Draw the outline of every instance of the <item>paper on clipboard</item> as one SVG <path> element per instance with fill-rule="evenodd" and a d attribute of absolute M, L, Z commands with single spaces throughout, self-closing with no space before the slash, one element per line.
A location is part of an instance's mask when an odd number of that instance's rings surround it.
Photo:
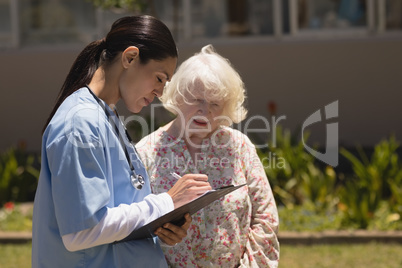
<path fill-rule="evenodd" d="M 169 222 L 181 226 L 184 222 L 184 216 L 187 212 L 191 215 L 206 206 L 222 197 L 227 194 L 247 184 L 241 184 L 243 185 L 233 186 L 234 185 L 227 186 L 214 190 L 208 191 L 203 195 L 188 203 L 174 210 L 138 229 L 133 231 L 132 233 L 122 240 L 116 242 L 118 243 L 132 240 L 139 239 L 150 238 L 154 236 L 153 232 L 164 224 Z"/>

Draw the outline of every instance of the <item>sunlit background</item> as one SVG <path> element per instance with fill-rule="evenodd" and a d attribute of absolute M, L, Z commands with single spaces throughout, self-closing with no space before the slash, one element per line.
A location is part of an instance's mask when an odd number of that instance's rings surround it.
<path fill-rule="evenodd" d="M 276 116 L 287 116 L 280 124 L 296 133 L 307 117 L 317 110 L 339 99 L 339 117 L 333 120 L 339 122 L 339 144 L 346 146 L 362 145 L 370 147 L 393 133 L 401 141 L 402 133 L 400 95 L 402 80 L 401 70 L 402 54 L 402 2 L 397 0 L 298 0 L 229 0 L 225 1 L 203 0 L 149 0 L 145 13 L 153 15 L 163 20 L 173 32 L 179 48 L 179 63 L 199 50 L 202 46 L 209 43 L 213 44 L 219 53 L 228 58 L 243 77 L 248 91 L 249 116 L 258 115 L 269 118 L 268 103 L 276 104 Z M 29 150 L 39 151 L 41 139 L 41 130 L 66 75 L 74 59 L 84 46 L 91 41 L 104 37 L 113 21 L 119 17 L 133 13 L 120 8 L 111 8 L 106 11 L 95 7 L 90 0 L 0 0 L 0 86 L 2 103 L 0 110 L 2 115 L 0 151 L 23 141 Z M 324 146 L 326 137 L 325 122 L 311 126 L 309 143 Z M 260 128 L 264 126 L 260 119 L 249 121 L 249 127 Z M 258 133 L 259 137 L 264 140 L 269 133 Z"/>
<path fill-rule="evenodd" d="M 41 132 L 70 67 L 80 51 L 90 42 L 104 37 L 113 22 L 119 17 L 142 13 L 158 17 L 171 29 L 179 50 L 179 63 L 200 50 L 204 45 L 212 44 L 220 54 L 229 59 L 242 76 L 247 89 L 249 114 L 245 121 L 235 127 L 246 133 L 257 145 L 268 143 L 268 147 L 260 148 L 257 153 L 267 166 L 266 170 L 278 207 L 280 219 L 279 240 L 285 244 L 283 267 L 401 267 L 402 259 L 395 257 L 399 247 L 372 244 L 355 249 L 343 246 L 298 249 L 293 244 L 287 248 L 284 233 L 288 231 L 359 230 L 402 231 L 402 151 L 400 145 L 402 138 L 402 0 L 107 0 L 0 0 L 0 139 L 0 231 L 31 231 L 32 203 L 39 175 Z M 140 129 L 135 121 L 126 121 L 129 130 L 136 140 L 170 119 L 170 115 L 162 108 L 147 107 L 140 114 L 151 129 Z M 339 165 L 333 167 L 306 152 L 306 145 L 325 154 L 327 135 L 339 135 L 336 148 L 339 152 Z M 301 128 L 308 117 L 318 111 L 322 120 L 306 127 L 303 133 L 309 137 L 303 142 Z M 326 117 L 325 106 L 337 103 L 336 117 Z M 29 263 L 30 245 L 26 245 L 23 254 L 15 254 L 17 258 Z M 119 105 L 120 114 L 131 119 L 129 112 Z M 338 130 L 327 133 L 329 124 L 337 124 Z M 0 251 L 2 260 L 9 258 L 8 251 Z M 299 260 L 305 258 L 307 253 L 310 259 L 302 266 Z M 399 232 L 399 236 L 390 235 L 396 242 L 402 236 Z M 285 165 L 278 166 L 280 158 L 284 160 Z M 134 6 L 123 6 L 128 2 L 133 2 Z M 357 256 L 364 251 L 370 252 L 363 256 Z M 273 134 L 277 145 L 273 147 Z M 103 4 L 104 9 L 93 4 Z"/>

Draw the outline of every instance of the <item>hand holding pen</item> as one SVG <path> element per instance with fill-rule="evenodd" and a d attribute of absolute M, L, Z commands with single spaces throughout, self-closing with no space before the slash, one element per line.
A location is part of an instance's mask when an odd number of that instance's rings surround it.
<path fill-rule="evenodd" d="M 208 191 L 212 189 L 208 181 L 208 177 L 203 174 L 187 174 L 182 177 L 175 173 L 171 173 L 172 176 L 179 180 L 176 183 L 167 193 L 171 196 L 174 203 L 174 207 L 177 208 L 193 200 Z"/>
<path fill-rule="evenodd" d="M 182 178 L 181 176 L 174 172 L 171 172 L 170 175 L 178 180 Z"/>
<path fill-rule="evenodd" d="M 208 182 L 208 178 L 206 175 L 198 174 L 187 174 L 182 177 L 175 173 L 171 173 L 172 176 L 179 180 L 176 183 L 167 193 L 171 196 L 174 203 L 174 207 L 175 209 L 191 201 L 204 193 L 209 190 L 211 190 L 211 186 Z M 188 212 L 185 216 L 184 224 L 180 226 L 176 226 L 175 224 L 169 223 L 164 224 L 164 225 L 153 232 L 165 243 L 170 245 L 174 245 L 180 242 L 187 235 L 187 231 L 189 227 L 191 222 L 191 218 Z"/>

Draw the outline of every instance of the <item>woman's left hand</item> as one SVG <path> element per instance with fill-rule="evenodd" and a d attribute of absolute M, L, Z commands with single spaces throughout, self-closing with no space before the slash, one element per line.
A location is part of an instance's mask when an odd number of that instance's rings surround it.
<path fill-rule="evenodd" d="M 173 246 L 182 241 L 183 238 L 187 236 L 187 231 L 190 225 L 191 221 L 191 216 L 187 213 L 185 216 L 185 223 L 181 226 L 177 226 L 171 223 L 167 223 L 163 225 L 164 226 L 159 228 L 154 232 L 159 238 L 160 240 L 166 244 Z"/>

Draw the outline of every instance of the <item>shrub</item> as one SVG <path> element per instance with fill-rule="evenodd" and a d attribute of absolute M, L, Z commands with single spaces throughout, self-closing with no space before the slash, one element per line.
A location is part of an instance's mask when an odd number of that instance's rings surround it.
<path fill-rule="evenodd" d="M 266 151 L 259 150 L 258 152 L 260 159 L 268 158 L 273 156 L 284 161 L 284 165 L 280 166 L 273 165 L 265 166 L 265 171 L 270 181 L 277 204 L 286 206 L 287 208 L 291 208 L 295 206 L 302 205 L 307 202 L 314 204 L 317 211 L 329 209 L 337 203 L 335 184 L 336 186 L 336 174 L 332 167 L 328 166 L 322 170 L 315 162 L 315 158 L 305 150 L 304 145 L 301 141 L 297 142 L 295 137 L 292 136 L 289 130 L 283 130 L 281 126 L 276 126 L 276 142 L 275 146 Z"/>
<path fill-rule="evenodd" d="M 356 225 L 357 228 L 367 228 L 375 216 L 378 209 L 383 201 L 387 201 L 388 214 L 396 213 L 401 217 L 402 207 L 402 165 L 396 152 L 400 144 L 393 137 L 389 137 L 391 138 L 381 141 L 375 148 L 370 160 L 360 148 L 360 159 L 345 149 L 341 148 L 341 154 L 347 158 L 352 165 L 353 171 L 353 176 L 347 178 L 344 182 L 344 186 L 341 190 L 341 196 L 342 207 L 345 215 L 344 218 L 345 224 L 349 224 Z"/>
<path fill-rule="evenodd" d="M 0 155 L 0 206 L 9 201 L 18 202 L 25 202 L 33 200 L 37 185 L 39 176 L 39 171 L 35 166 L 35 158 L 32 154 L 28 154 L 22 146 L 10 149 Z"/>

